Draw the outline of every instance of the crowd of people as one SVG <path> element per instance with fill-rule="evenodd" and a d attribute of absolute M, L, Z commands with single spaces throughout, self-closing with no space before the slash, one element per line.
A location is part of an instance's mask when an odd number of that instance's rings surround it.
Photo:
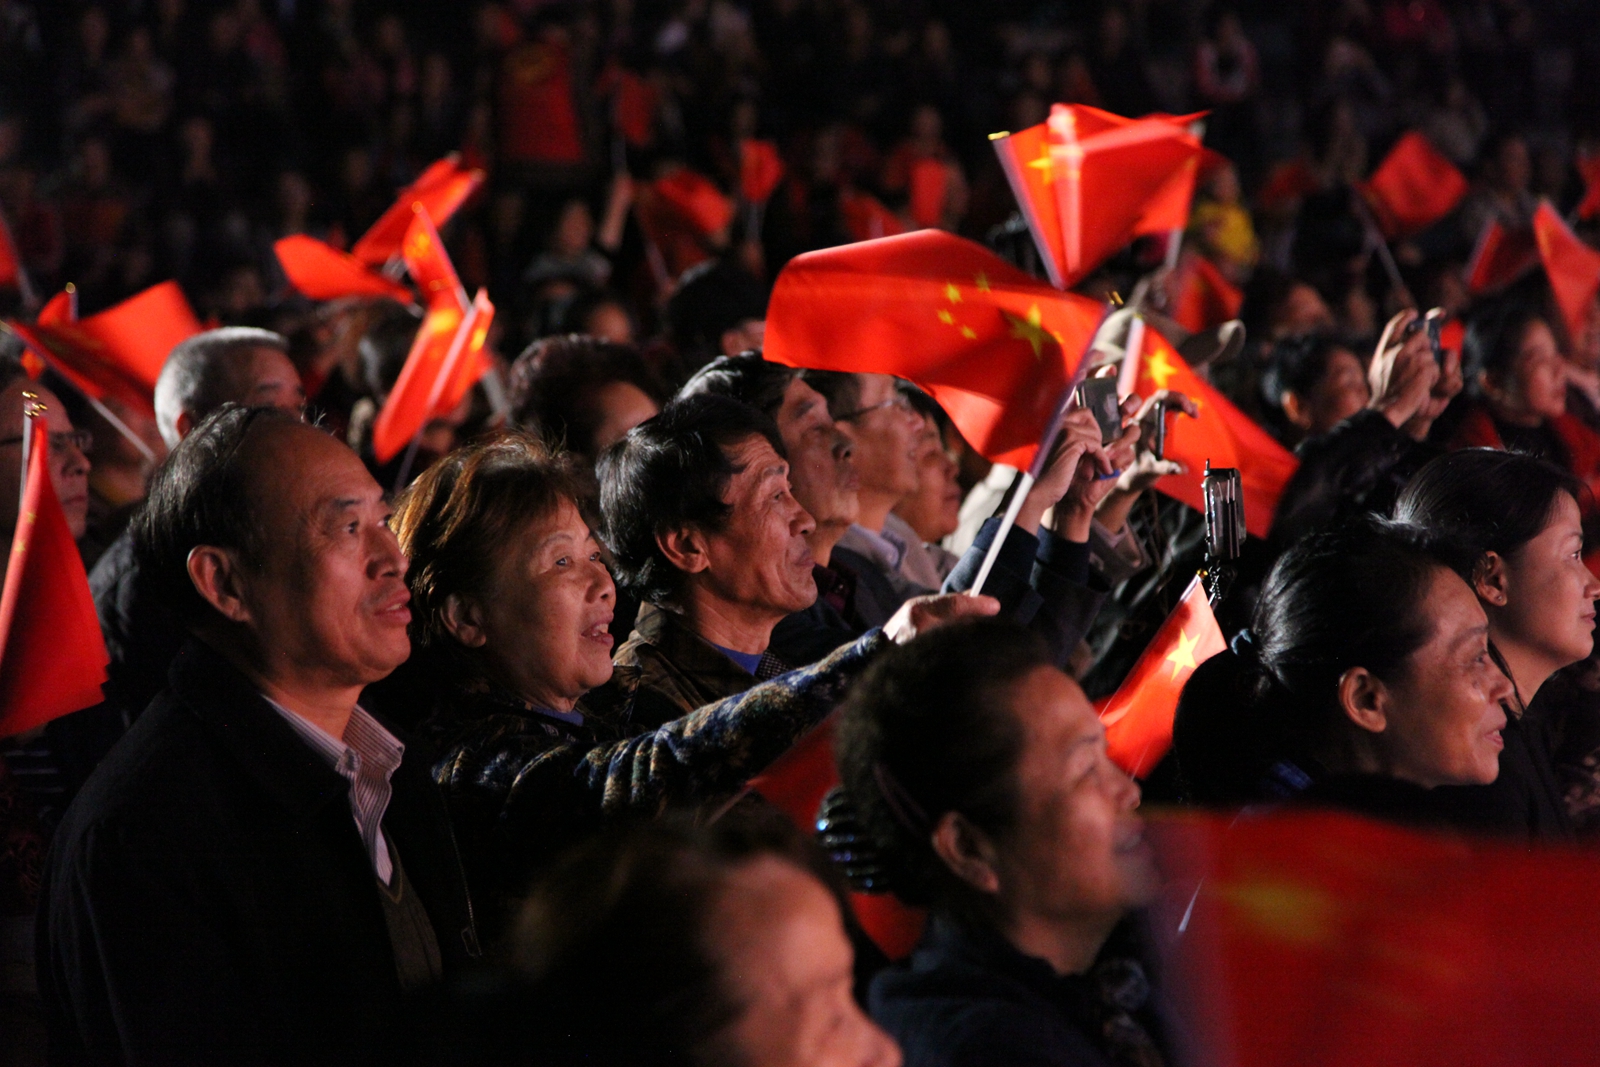
<path fill-rule="evenodd" d="M 17 529 L 25 407 L 41 406 L 52 486 L 82 555 L 110 662 L 103 703 L 0 742 L 0 1063 L 203 1063 L 1161 1065 L 1193 1056 L 1154 957 L 1147 912 L 1162 879 L 1138 810 L 1141 800 L 1224 810 L 1334 809 L 1423 831 L 1581 844 L 1600 830 L 1600 679 L 1594 647 L 1600 470 L 1600 298 L 1574 321 L 1537 264 L 1486 294 L 1468 286 L 1468 264 L 1486 221 L 1524 228 L 1543 199 L 1581 218 L 1600 59 L 1583 4 L 1524 0 L 1351 0 L 1319 7 L 1167 0 L 1083 6 L 836 0 L 382 3 L 352 0 L 0 1 L 0 213 L 21 268 L 0 309 L 20 321 L 69 282 L 84 315 L 175 277 L 208 325 L 167 354 L 148 407 L 85 395 L 0 333 L 0 537 Z M 1183 244 L 1244 294 L 1237 323 L 1171 337 L 1200 375 L 1298 457 L 1265 537 L 1251 537 L 1215 610 L 1227 647 L 1193 669 L 1172 719 L 1172 751 L 1139 781 L 1112 760 L 1094 701 L 1116 692 L 1205 558 L 1204 518 L 1156 487 L 1182 467 L 1160 453 L 1152 420 L 1198 417 L 1195 399 L 1164 390 L 1126 396 L 1108 431 L 1089 409 L 1071 410 L 1021 500 L 927 391 L 883 373 L 799 370 L 763 357 L 767 300 L 776 274 L 796 254 L 921 225 L 956 231 L 1043 273 L 987 133 L 1038 125 L 1057 101 L 1134 114 L 1207 110 L 1204 159 Z M 489 371 L 453 411 L 424 425 L 405 459 L 378 460 L 372 434 L 422 320 L 393 299 L 307 300 L 287 282 L 272 243 L 302 232 L 346 248 L 428 163 L 452 151 L 489 177 L 441 232 L 465 283 L 494 297 Z M 1459 207 L 1380 261 L 1354 187 L 1405 131 L 1419 130 L 1472 180 Z M 1148 237 L 1108 259 L 1077 290 L 1142 294 L 1155 330 L 1178 312 L 1166 248 Z M 832 789 L 797 825 L 749 784 L 809 739 L 832 735 Z M 740 209 L 703 231 L 661 225 L 660 182 L 703 174 Z M 927 916 L 914 950 L 893 960 L 863 927 L 858 900 L 886 894 Z M 739 195 L 741 142 L 775 143 L 783 174 L 763 204 Z M 1412 297 L 1459 325 L 1460 340 L 1437 349 Z M 911 172 L 938 164 L 937 204 L 913 196 Z"/>

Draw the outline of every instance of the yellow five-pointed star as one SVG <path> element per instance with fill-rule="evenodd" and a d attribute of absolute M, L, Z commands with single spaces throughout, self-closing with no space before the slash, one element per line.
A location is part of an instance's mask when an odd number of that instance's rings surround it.
<path fill-rule="evenodd" d="M 945 287 L 945 294 L 948 301 L 954 304 L 962 302 L 962 298 L 956 286 L 952 283 L 948 283 Z"/>
<path fill-rule="evenodd" d="M 1185 630 L 1181 630 L 1178 647 L 1171 652 L 1166 658 L 1166 662 L 1173 664 L 1171 678 L 1175 681 L 1183 670 L 1193 671 L 1198 665 L 1194 657 L 1194 651 L 1198 642 L 1198 635 L 1191 639 Z"/>
<path fill-rule="evenodd" d="M 943 323 L 947 325 L 952 325 L 954 320 L 951 312 L 946 309 L 938 309 L 936 313 L 937 318 Z"/>
<path fill-rule="evenodd" d="M 1042 314 L 1038 305 L 1034 304 L 1030 308 L 1025 319 L 1003 309 L 1001 313 L 1011 326 L 1011 338 L 1026 340 L 1030 345 L 1036 359 L 1042 358 L 1042 345 L 1053 338 L 1042 326 Z"/>
<path fill-rule="evenodd" d="M 1041 180 L 1045 185 L 1053 184 L 1053 176 L 1051 152 L 1047 142 L 1040 145 L 1040 156 L 1026 165 L 1032 168 L 1043 171 Z"/>
<path fill-rule="evenodd" d="M 1166 357 L 1165 351 L 1159 349 L 1146 359 L 1145 372 L 1159 390 L 1166 388 L 1171 378 L 1178 372 L 1178 368 Z"/>
<path fill-rule="evenodd" d="M 976 287 L 979 291 L 986 292 L 990 292 L 990 284 L 986 272 L 979 271 L 975 276 L 975 283 Z"/>

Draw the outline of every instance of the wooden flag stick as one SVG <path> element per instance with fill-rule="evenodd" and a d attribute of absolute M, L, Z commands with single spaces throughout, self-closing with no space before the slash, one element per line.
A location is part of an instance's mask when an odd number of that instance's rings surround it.
<path fill-rule="evenodd" d="M 32 427 L 35 418 L 42 416 L 45 406 L 39 402 L 37 394 L 26 390 L 23 394 L 22 410 L 23 414 L 21 447 L 21 477 L 19 483 L 18 525 L 21 525 L 27 497 L 29 464 L 31 459 Z"/>
<path fill-rule="evenodd" d="M 477 303 L 472 303 L 468 308 L 447 352 L 429 395 L 426 415 L 407 447 L 392 490 L 397 493 L 406 485 L 424 434 L 442 395 L 447 382 L 453 379 L 461 353 L 465 351 L 467 341 L 476 325 L 478 314 Z"/>
<path fill-rule="evenodd" d="M 1392 286 L 1400 296 L 1406 306 L 1413 309 L 1417 307 L 1416 301 L 1400 275 L 1399 269 L 1387 242 L 1378 227 L 1376 221 L 1366 203 L 1359 193 L 1354 193 L 1352 198 L 1366 234 L 1368 243 L 1377 253 Z"/>
<path fill-rule="evenodd" d="M 133 445 L 148 462 L 155 463 L 159 458 L 151 447 L 134 431 L 108 408 L 103 402 L 87 393 L 81 393 L 97 413 L 111 425 L 116 431 Z"/>

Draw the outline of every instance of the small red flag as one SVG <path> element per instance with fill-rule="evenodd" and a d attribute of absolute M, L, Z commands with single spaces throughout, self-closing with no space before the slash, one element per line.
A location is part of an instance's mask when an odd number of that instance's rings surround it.
<path fill-rule="evenodd" d="M 23 270 L 22 261 L 11 235 L 9 225 L 0 213 L 0 288 L 17 289 L 22 288 Z"/>
<path fill-rule="evenodd" d="M 1298 466 L 1297 459 L 1207 382 L 1198 377 L 1166 339 L 1154 327 L 1147 327 L 1139 383 L 1141 392 L 1168 388 L 1192 398 L 1200 409 L 1197 417 L 1175 416 L 1170 423 L 1165 443 L 1165 457 L 1185 464 L 1187 472 L 1163 477 L 1155 488 L 1196 510 L 1204 511 L 1202 480 L 1207 460 L 1215 468 L 1238 468 L 1241 474 L 1247 532 L 1256 537 L 1266 537 L 1284 487 Z"/>
<path fill-rule="evenodd" d="M 287 277 L 296 290 L 313 300 L 330 300 L 348 297 L 390 298 L 409 305 L 413 296 L 405 286 L 373 269 L 356 258 L 314 238 L 304 235 L 292 235 L 275 241 L 274 250 Z"/>
<path fill-rule="evenodd" d="M 467 312 L 452 301 L 442 300 L 429 308 L 395 384 L 379 412 L 373 427 L 373 451 L 379 463 L 386 463 L 400 452 L 431 420 L 448 415 L 487 368 L 484 346 L 494 310 L 482 290 Z"/>
<path fill-rule="evenodd" d="M 1084 105 L 1056 104 L 1047 122 L 1015 134 L 996 135 L 991 139 L 1054 284 L 1063 288 L 1074 285 L 1136 236 L 1166 232 L 1186 225 L 1201 145 L 1188 125 L 1198 117 L 1156 115 L 1132 120 Z"/>
<path fill-rule="evenodd" d="M 1371 207 L 1381 232 L 1388 239 L 1395 240 L 1419 233 L 1448 215 L 1468 193 L 1468 182 L 1459 170 L 1420 133 L 1413 131 L 1402 136 L 1368 179 L 1358 186 L 1358 191 Z"/>
<path fill-rule="evenodd" d="M 939 159 L 925 157 L 914 160 L 909 168 L 910 211 L 912 219 L 918 226 L 926 228 L 937 227 L 943 219 L 949 176 L 947 165 Z"/>
<path fill-rule="evenodd" d="M 41 417 L 29 420 L 30 452 L 25 487 L 0 600 L 0 738 L 22 733 L 67 714 L 98 704 L 109 661 L 93 603 L 85 570 L 53 486 L 48 465 L 49 446 L 46 420 Z"/>
<path fill-rule="evenodd" d="M 769 305 L 764 355 L 775 363 L 826 370 L 883 373 L 907 378 L 928 391 L 943 406 L 968 442 L 990 460 L 1026 469 L 1087 344 L 1101 320 L 1102 307 L 1088 298 L 1055 290 L 1005 262 L 982 246 L 939 230 L 924 231 L 821 250 L 796 257 L 780 273 Z"/>
<path fill-rule="evenodd" d="M 464 312 L 467 304 L 466 294 L 443 243 L 426 208 L 419 208 L 414 213 L 402 247 L 403 259 L 425 307 L 431 310 L 441 304 L 450 304 Z"/>
<path fill-rule="evenodd" d="M 1579 156 L 1575 162 L 1585 185 L 1585 194 L 1575 210 L 1577 218 L 1588 221 L 1600 215 L 1600 152 Z"/>
<path fill-rule="evenodd" d="M 1539 253 L 1554 297 L 1560 309 L 1570 338 L 1581 337 L 1587 320 L 1594 312 L 1595 296 L 1600 290 L 1600 252 L 1583 243 L 1570 229 L 1548 201 L 1543 201 L 1533 216 L 1533 229 Z"/>
<path fill-rule="evenodd" d="M 900 235 L 908 231 L 902 220 L 872 195 L 849 189 L 841 189 L 839 196 L 840 212 L 845 228 L 856 242 Z"/>
<path fill-rule="evenodd" d="M 1192 580 L 1172 613 L 1157 632 L 1117 690 L 1097 708 L 1105 729 L 1109 757 L 1129 775 L 1144 779 L 1171 748 L 1175 712 L 1184 684 L 1198 665 L 1226 648 L 1224 637 L 1212 613 L 1203 584 L 1198 577 Z"/>
<path fill-rule="evenodd" d="M 73 320 L 71 296 L 63 292 L 47 303 L 34 324 L 7 323 L 37 354 L 81 392 L 98 400 L 111 395 L 145 412 L 153 412 L 153 389 L 167 356 L 174 346 L 203 329 L 177 282 L 167 280 L 89 318 Z"/>
<path fill-rule="evenodd" d="M 655 181 L 652 186 L 657 195 L 700 235 L 709 236 L 719 233 L 731 222 L 734 214 L 733 204 L 709 179 L 685 167 Z"/>
<path fill-rule="evenodd" d="M 740 185 L 742 198 L 748 203 L 762 203 L 769 199 L 783 178 L 785 170 L 776 145 L 771 141 L 755 139 L 745 139 L 740 142 Z"/>
<path fill-rule="evenodd" d="M 1489 218 L 1480 234 L 1466 271 L 1466 284 L 1470 294 L 1480 295 L 1498 290 L 1514 282 L 1539 263 L 1539 252 L 1532 228 L 1507 229 L 1497 219 Z"/>
<path fill-rule="evenodd" d="M 613 67 L 608 73 L 612 98 L 613 121 L 627 144 L 637 147 L 646 147 L 652 139 L 659 94 L 649 81 L 635 73 L 620 67 Z"/>
<path fill-rule="evenodd" d="M 351 248 L 352 256 L 363 263 L 375 266 L 384 264 L 400 253 L 402 242 L 419 205 L 426 210 L 436 226 L 443 226 L 485 180 L 485 173 L 479 169 L 462 167 L 459 156 L 452 154 L 430 165 L 412 184 L 401 191 L 396 200 Z"/>
<path fill-rule="evenodd" d="M 1174 280 L 1177 288 L 1173 319 L 1192 333 L 1201 332 L 1238 317 L 1244 298 L 1243 293 L 1223 276 L 1220 270 L 1206 258 L 1198 254 L 1190 254 L 1183 257 Z"/>

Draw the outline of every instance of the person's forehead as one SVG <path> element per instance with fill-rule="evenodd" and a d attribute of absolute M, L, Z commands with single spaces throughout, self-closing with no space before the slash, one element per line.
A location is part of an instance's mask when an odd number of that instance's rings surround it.
<path fill-rule="evenodd" d="M 247 461 L 254 467 L 252 489 L 263 517 L 277 516 L 299 521 L 321 519 L 352 506 L 366 506 L 383 501 L 383 491 L 352 450 L 322 431 L 299 424 L 280 423 L 255 428 L 262 436 L 253 442 Z"/>
<path fill-rule="evenodd" d="M 873 373 L 860 373 L 858 377 L 860 400 L 860 406 L 864 408 L 890 398 L 896 386 L 894 378 L 889 375 Z"/>
<path fill-rule="evenodd" d="M 754 857 L 736 868 L 723 883 L 716 910 L 720 920 L 711 932 L 717 954 L 728 966 L 791 994 L 800 993 L 830 980 L 841 965 L 848 967 L 849 946 L 844 937 L 837 902 L 815 876 L 776 854 Z"/>

